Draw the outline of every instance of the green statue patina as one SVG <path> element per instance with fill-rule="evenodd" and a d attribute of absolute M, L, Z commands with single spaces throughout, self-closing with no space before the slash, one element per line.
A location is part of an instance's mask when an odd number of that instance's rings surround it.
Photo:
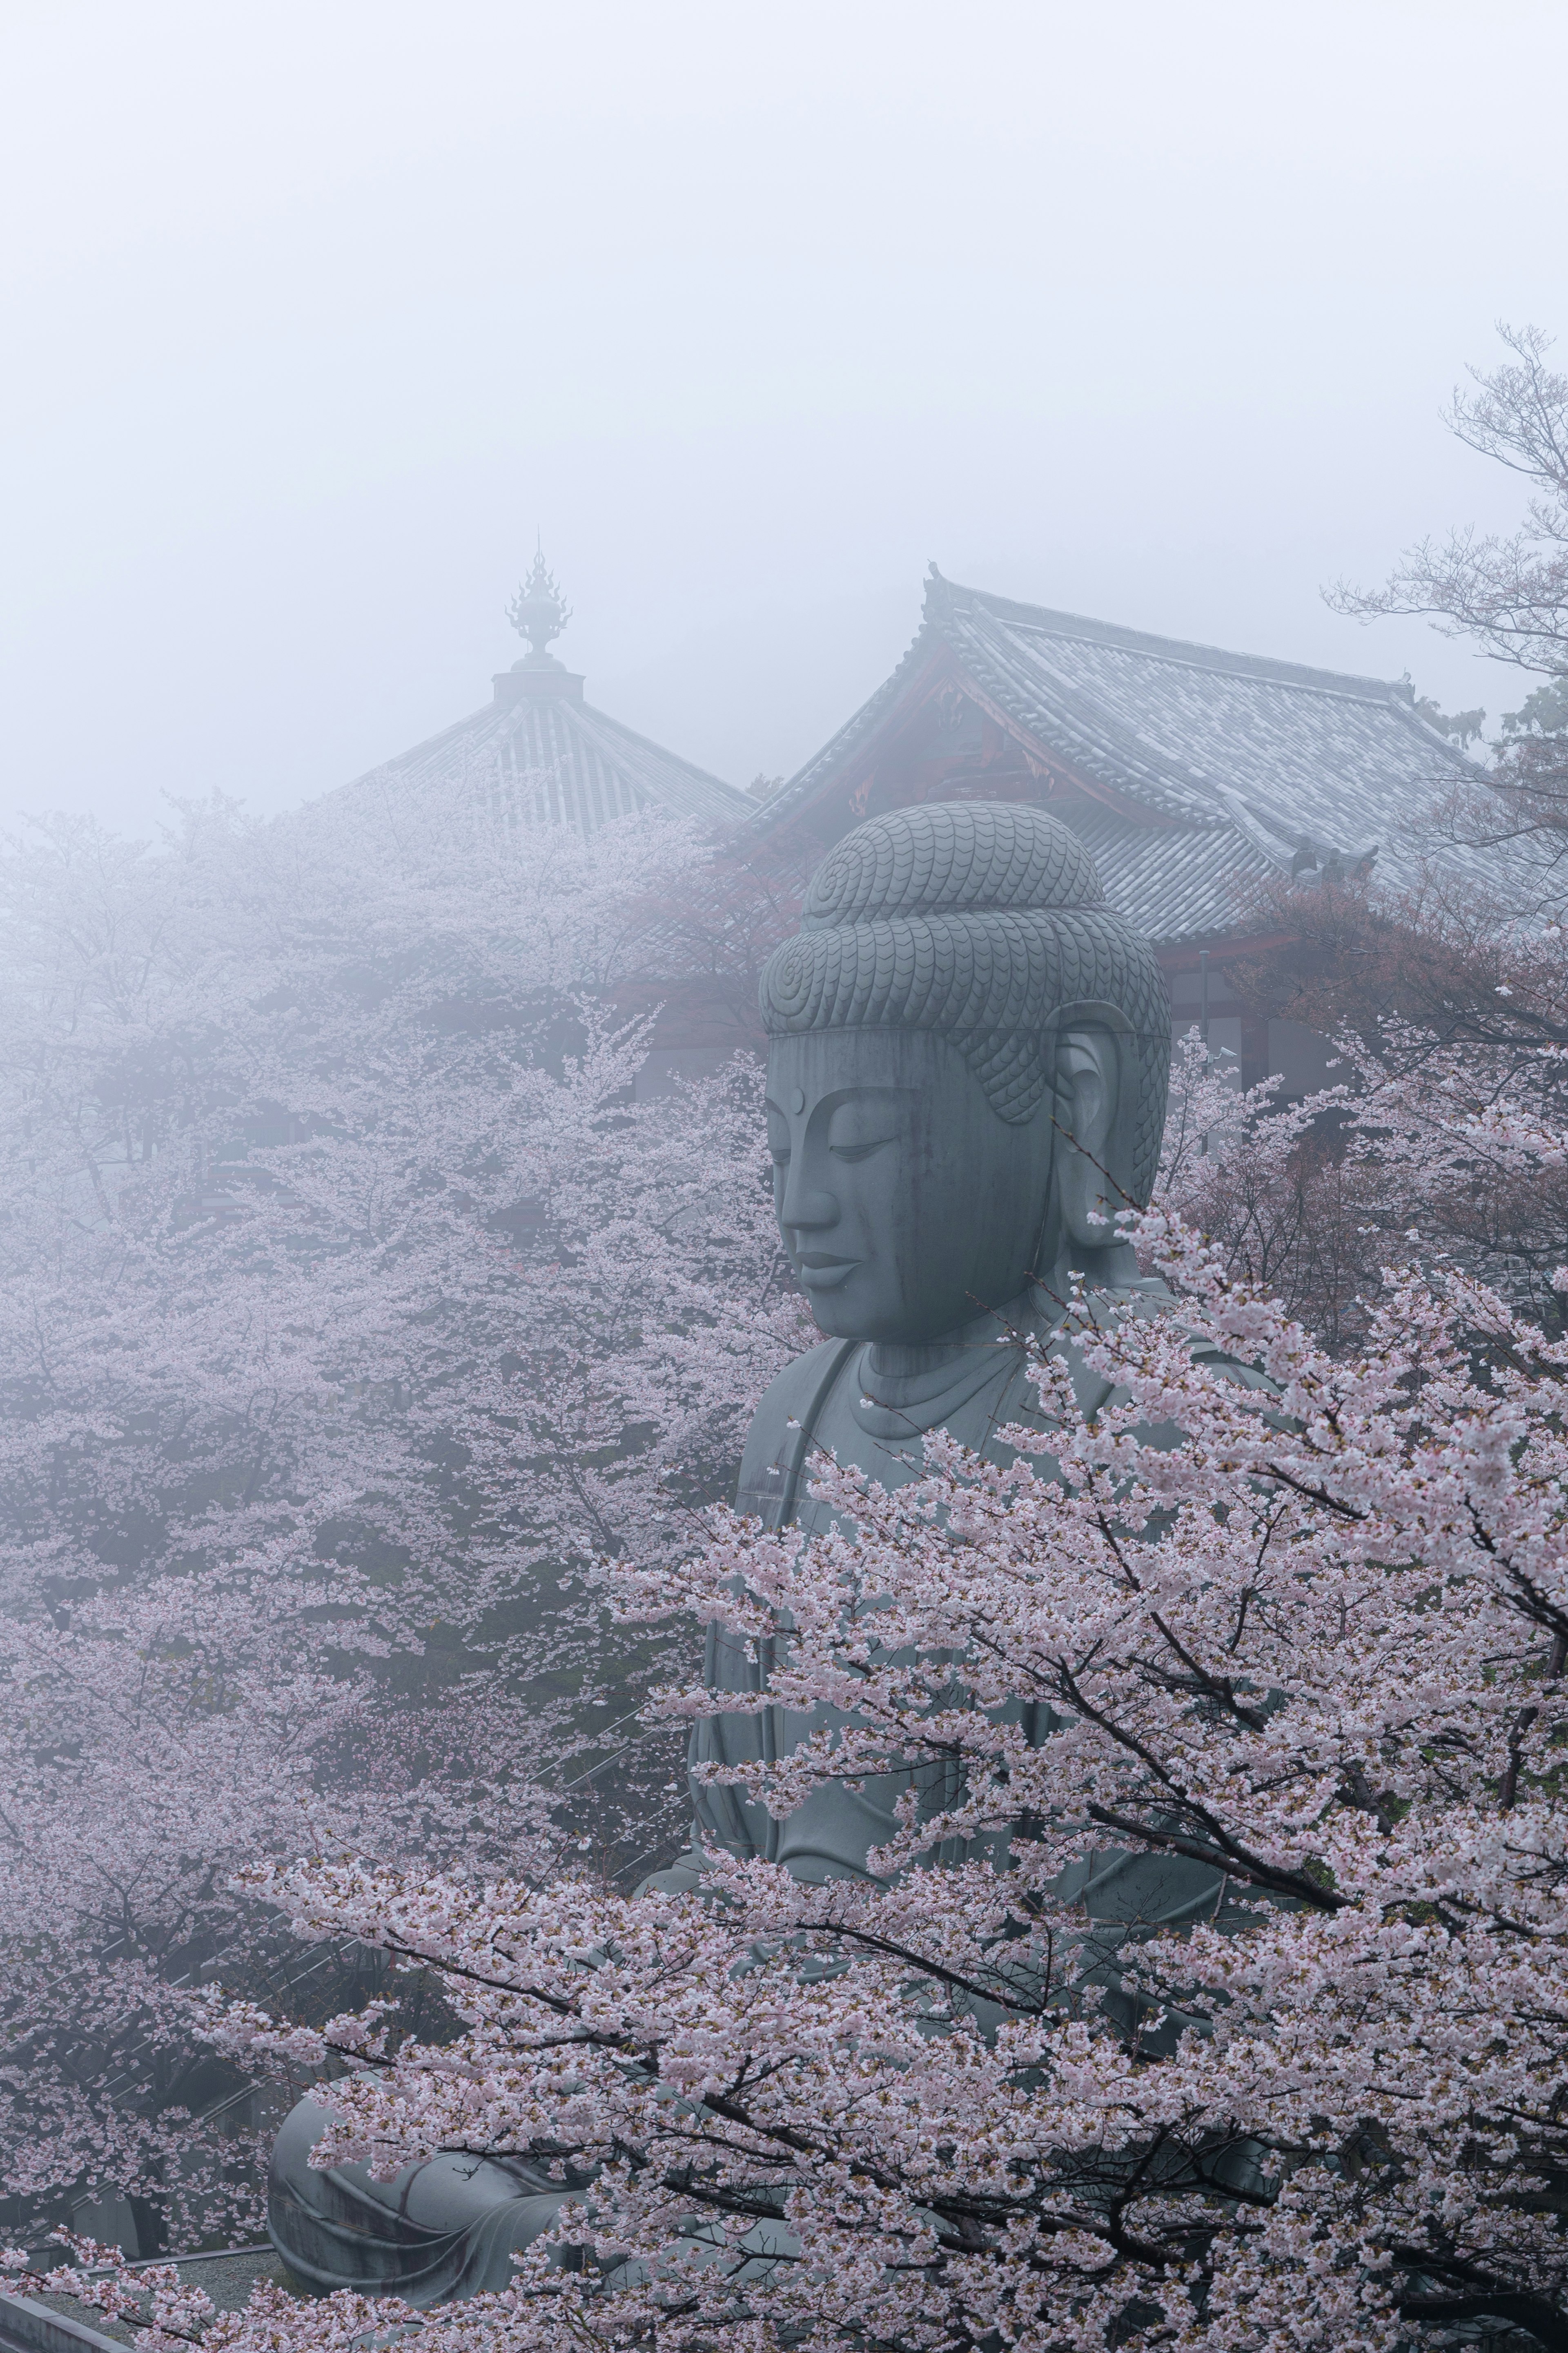
<path fill-rule="evenodd" d="M 810 885 L 800 934 L 773 955 L 762 976 L 762 1011 L 770 1039 L 767 1112 L 777 1214 L 789 1256 L 826 1338 L 775 1380 L 754 1417 L 741 1465 L 737 1504 L 771 1525 L 820 1525 L 805 1468 L 813 1448 L 826 1449 L 889 1485 L 920 1473 L 923 1436 L 940 1426 L 994 1459 L 1008 1424 L 1045 1425 L 1026 1364 L 1030 1339 L 1061 1349 L 1090 1412 L 1108 1393 L 1060 1329 L 1073 1270 L 1114 1313 L 1150 1291 L 1112 1220 L 1127 1202 L 1146 1200 L 1159 1158 L 1169 1072 L 1171 1016 L 1153 953 L 1107 905 L 1091 857 L 1066 825 L 1027 805 L 958 802 L 899 810 L 863 824 L 829 852 Z M 382 2185 L 356 2167 L 312 2174 L 305 2159 L 325 2118 L 307 2101 L 289 2116 L 275 2152 L 268 2228 L 289 2266 L 315 2285 L 396 2290 L 419 2305 L 506 2284 L 510 2254 L 548 2225 L 563 2195 L 524 2164 L 443 2156 Z M 782 1823 L 731 1787 L 693 1784 L 694 1848 L 649 1883 L 676 1891 L 698 1883 L 702 1847 L 770 1856 L 809 1882 L 866 1873 L 868 1852 L 889 1836 L 902 1778 L 824 1786 Z M 1074 1868 L 1087 1914 L 1116 1937 L 1215 1906 L 1215 1875 L 1192 1864 L 1101 1853 Z M 798 1741 L 813 1719 L 723 1714 L 723 1693 L 756 1689 L 763 1669 L 712 1629 L 707 1656 L 717 1712 L 693 1733 L 692 1762 L 739 1762 Z"/>
<path fill-rule="evenodd" d="M 995 1460 L 1007 1425 L 1044 1427 L 1027 1348 L 1057 1333 L 1077 1270 L 1101 1300 L 1149 1293 L 1114 1215 L 1150 1194 L 1162 1142 L 1170 1062 L 1169 998 L 1152 951 L 1108 905 L 1089 853 L 1065 825 L 1028 805 L 963 803 L 910 807 L 867 822 L 831 850 L 811 882 L 800 934 L 773 955 L 761 981 L 769 1042 L 767 1108 L 777 1216 L 790 1258 L 826 1339 L 775 1380 L 753 1419 L 741 1468 L 737 1504 L 772 1525 L 820 1525 L 805 1468 L 818 1448 L 893 1486 L 921 1473 L 924 1435 L 939 1426 Z M 694 1787 L 694 1850 L 652 1883 L 671 1889 L 697 1883 L 702 1846 L 768 1856 L 807 1881 L 864 1873 L 868 1852 L 891 1836 L 900 1776 L 823 1786 L 783 1822 L 725 1784 Z M 791 1748 L 818 1722 L 778 1715 L 715 1715 L 693 1734 L 693 1762 L 735 1764 Z M 706 1676 L 714 1692 L 757 1690 L 764 1669 L 712 1628 Z M 1142 1864 L 1118 1889 L 1144 1915 L 1181 1899 Z M 1088 1411 L 1108 1390 L 1060 1340 Z"/>

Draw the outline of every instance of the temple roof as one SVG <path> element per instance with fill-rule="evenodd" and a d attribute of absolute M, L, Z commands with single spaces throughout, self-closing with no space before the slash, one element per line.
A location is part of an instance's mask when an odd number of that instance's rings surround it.
<path fill-rule="evenodd" d="M 547 649 L 570 617 L 541 554 L 509 610 L 515 628 L 530 640 L 531 650 L 493 680 L 493 700 L 484 707 L 383 765 L 359 784 L 389 781 L 486 806 L 503 825 L 563 824 L 588 835 L 611 819 L 654 806 L 712 828 L 731 827 L 757 806 L 748 796 L 584 702 L 584 677 L 567 670 Z"/>
<path fill-rule="evenodd" d="M 1447 786 L 1483 775 L 1417 714 L 1409 685 L 1225 651 L 1022 603 L 946 581 L 931 567 L 921 629 L 895 672 L 814 758 L 763 804 L 752 824 L 767 832 L 801 826 L 827 839 L 892 799 L 992 791 L 1047 800 L 1091 843 L 1111 899 L 1153 939 L 1168 942 L 1226 931 L 1237 923 L 1237 885 L 1278 872 L 1321 872 L 1331 862 L 1355 867 L 1374 852 L 1380 880 L 1413 881 L 1418 859 L 1409 837 Z M 1440 856 L 1497 889 L 1505 871 L 1498 859 L 1445 846 Z"/>
<path fill-rule="evenodd" d="M 515 673 L 502 673 L 494 702 L 385 764 L 380 772 L 416 785 L 447 786 L 487 799 L 501 821 L 524 825 L 560 823 L 590 834 L 607 820 L 655 805 L 708 826 L 731 825 L 756 806 L 745 795 L 584 702 L 567 694 L 523 690 L 503 702 L 503 686 Z"/>

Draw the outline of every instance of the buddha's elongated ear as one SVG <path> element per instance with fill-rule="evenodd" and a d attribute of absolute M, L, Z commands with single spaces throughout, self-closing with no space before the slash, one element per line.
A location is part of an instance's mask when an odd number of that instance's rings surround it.
<path fill-rule="evenodd" d="M 1066 1009 L 1056 1033 L 1052 1053 L 1051 1110 L 1057 1131 L 1048 1203 L 1037 1264 L 1038 1273 L 1047 1275 L 1066 1250 L 1089 1256 L 1118 1244 L 1117 1214 L 1131 1206 L 1125 1187 L 1128 1152 L 1125 1097 L 1131 1071 L 1127 1024 L 1113 1008 L 1083 1006 Z"/>

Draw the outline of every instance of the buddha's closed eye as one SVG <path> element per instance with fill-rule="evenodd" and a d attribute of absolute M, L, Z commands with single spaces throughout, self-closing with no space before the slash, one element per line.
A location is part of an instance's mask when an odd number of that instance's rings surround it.
<path fill-rule="evenodd" d="M 869 1140 L 841 1144 L 831 1144 L 829 1147 L 830 1155 L 837 1160 L 853 1163 L 864 1160 L 895 1140 L 891 1135 Z"/>

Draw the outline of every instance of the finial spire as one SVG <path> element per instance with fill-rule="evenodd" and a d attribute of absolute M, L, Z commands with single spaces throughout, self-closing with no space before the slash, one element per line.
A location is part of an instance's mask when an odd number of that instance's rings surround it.
<path fill-rule="evenodd" d="M 542 544 L 536 541 L 536 554 L 528 575 L 507 609 L 510 620 L 518 633 L 528 640 L 531 651 L 524 659 L 528 667 L 558 667 L 547 649 L 552 640 L 560 635 L 572 615 L 542 555 Z"/>

